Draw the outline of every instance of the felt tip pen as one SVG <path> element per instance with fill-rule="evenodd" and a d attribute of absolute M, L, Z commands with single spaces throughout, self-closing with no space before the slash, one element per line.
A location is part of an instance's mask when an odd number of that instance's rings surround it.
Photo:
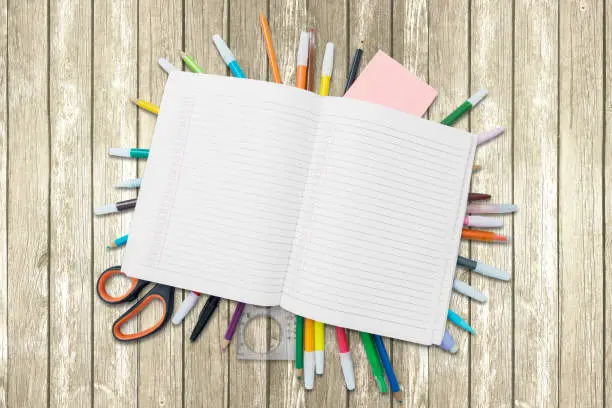
<path fill-rule="evenodd" d="M 453 290 L 481 303 L 486 303 L 488 299 L 486 295 L 474 288 L 466 282 L 456 279 L 454 279 L 453 284 Z"/>
<path fill-rule="evenodd" d="M 459 106 L 445 118 L 440 123 L 445 125 L 450 126 L 456 122 L 460 117 L 471 109 L 475 106 L 486 97 L 487 93 L 486 89 L 481 89 L 471 96 Z"/>
<path fill-rule="evenodd" d="M 304 388 L 310 390 L 314 388 L 315 369 L 315 344 L 314 321 L 305 317 L 304 322 Z"/>
<path fill-rule="evenodd" d="M 364 43 L 362 39 L 359 45 L 355 52 L 352 60 L 351 65 L 345 86 L 344 92 L 345 94 L 352 85 L 356 79 L 358 73 L 359 67 L 363 53 L 363 47 Z"/>
<path fill-rule="evenodd" d="M 324 375 L 324 359 L 325 331 L 325 327 L 323 323 L 315 320 L 314 324 L 315 358 L 315 373 L 318 375 Z"/>
<path fill-rule="evenodd" d="M 382 393 L 387 393 L 387 387 L 385 381 L 383 368 L 380 361 L 377 351 L 370 333 L 360 332 L 360 335 L 362 342 L 366 355 L 371 367 L 373 376 L 379 388 Z"/>
<path fill-rule="evenodd" d="M 129 158 L 148 158 L 150 149 L 133 148 L 109 148 L 109 155 L 111 156 Z"/>
<path fill-rule="evenodd" d="M 203 330 L 206 326 L 214 312 L 217 308 L 220 298 L 216 296 L 209 296 L 200 314 L 197 322 L 190 336 L 190 341 L 193 342 L 197 339 Z"/>
<path fill-rule="evenodd" d="M 180 71 L 177 67 L 170 63 L 167 59 L 163 58 L 158 58 L 158 63 L 163 70 L 167 73 L 169 74 L 172 72 L 176 71 Z"/>
<path fill-rule="evenodd" d="M 144 109 L 156 115 L 159 114 L 159 107 L 147 101 L 141 99 L 131 98 L 130 101 L 135 104 L 139 107 Z"/>
<path fill-rule="evenodd" d="M 510 280 L 510 274 L 507 272 L 492 266 L 485 264 L 481 262 L 460 256 L 458 256 L 457 261 L 457 265 L 467 268 L 471 270 L 484 276 L 490 277 L 496 279 L 506 281 Z"/>
<path fill-rule="evenodd" d="M 517 212 L 518 208 L 512 204 L 477 204 L 469 203 L 466 209 L 466 213 L 471 214 L 504 214 Z"/>
<path fill-rule="evenodd" d="M 296 315 L 296 353 L 295 361 L 296 375 L 299 381 L 301 380 L 303 375 L 304 367 L 304 317 Z"/>
<path fill-rule="evenodd" d="M 176 325 L 181 323 L 189 312 L 194 308 L 198 301 L 201 295 L 199 292 L 191 291 L 185 298 L 181 304 L 178 309 L 172 317 L 172 323 Z"/>
<path fill-rule="evenodd" d="M 136 178 L 134 179 L 128 179 L 114 185 L 115 188 L 140 188 L 143 179 L 141 178 Z"/>
<path fill-rule="evenodd" d="M 341 366 L 347 389 L 351 391 L 355 389 L 355 382 L 354 369 L 351 355 L 348 343 L 347 338 L 346 330 L 342 327 L 335 327 L 337 341 L 339 350 L 339 354 Z"/>
<path fill-rule="evenodd" d="M 439 346 L 444 350 L 451 353 L 452 354 L 456 354 L 458 351 L 458 347 L 455 342 L 451 334 L 446 330 L 445 329 L 444 335 L 442 341 Z"/>
<path fill-rule="evenodd" d="M 389 381 L 389 385 L 393 394 L 394 399 L 401 405 L 402 403 L 402 393 L 386 349 L 383 341 L 381 336 L 374 334 L 372 336 L 379 356 L 386 374 Z"/>
<path fill-rule="evenodd" d="M 184 52 L 184 51 L 180 50 L 179 51 L 181 54 L 182 59 L 187 67 L 193 72 L 196 73 L 204 73 L 204 72 L 200 67 L 195 61 L 195 60 L 188 55 Z"/>
<path fill-rule="evenodd" d="M 477 241 L 490 242 L 511 242 L 511 237 L 504 236 L 495 234 L 495 233 L 488 231 L 468 229 L 463 228 L 461 235 L 462 239 L 473 240 Z"/>
<path fill-rule="evenodd" d="M 244 73 L 238 64 L 233 54 L 223 39 L 216 33 L 213 37 L 213 41 L 218 51 L 230 70 L 233 75 L 238 78 L 246 78 Z"/>
<path fill-rule="evenodd" d="M 469 215 L 465 216 L 463 225 L 468 227 L 487 228 L 498 228 L 503 227 L 503 220 L 489 217 L 477 216 Z"/>
<path fill-rule="evenodd" d="M 481 145 L 499 136 L 504 133 L 505 129 L 502 127 L 498 127 L 496 128 L 476 135 L 477 139 L 477 145 Z"/>
<path fill-rule="evenodd" d="M 305 89 L 307 88 L 307 75 L 308 55 L 310 39 L 310 36 L 308 32 L 301 32 L 300 37 L 297 56 L 296 88 Z"/>
<path fill-rule="evenodd" d="M 126 245 L 126 244 L 128 240 L 128 234 L 124 235 L 115 239 L 111 244 L 107 246 L 107 249 L 122 247 L 122 246 Z"/>
<path fill-rule="evenodd" d="M 481 201 L 488 200 L 492 197 L 491 196 L 490 194 L 478 193 L 469 193 L 468 196 L 468 201 Z"/>
<path fill-rule="evenodd" d="M 136 205 L 137 199 L 133 197 L 133 199 L 126 200 L 108 204 L 102 207 L 94 209 L 95 215 L 103 215 L 107 214 L 120 212 L 132 209 L 134 209 Z"/>
<path fill-rule="evenodd" d="M 320 81 L 319 95 L 324 96 L 328 96 L 330 87 L 331 77 L 333 69 L 334 51 L 334 43 L 327 43 L 326 46 L 322 64 L 322 69 Z"/>
<path fill-rule="evenodd" d="M 467 322 L 457 314 L 453 311 L 450 309 L 448 309 L 448 315 L 447 313 L 448 320 L 452 323 L 465 330 L 472 334 L 476 334 L 475 332 Z"/>

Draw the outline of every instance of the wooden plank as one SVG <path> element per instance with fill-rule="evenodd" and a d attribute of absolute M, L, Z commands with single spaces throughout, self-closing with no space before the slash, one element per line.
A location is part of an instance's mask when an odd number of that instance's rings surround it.
<path fill-rule="evenodd" d="M 612 407 L 612 332 L 606 328 L 612 327 L 612 281 L 606 277 L 611 276 L 612 264 L 612 162 L 612 116 L 612 32 L 609 25 L 612 20 L 612 2 L 605 2 L 604 36 L 605 54 L 605 74 L 604 92 L 606 99 L 604 103 L 605 114 L 604 121 L 605 126 L 604 143 L 604 201 L 605 205 L 604 212 L 605 228 L 604 233 L 605 275 L 605 304 L 604 339 L 605 345 L 604 354 L 605 358 L 604 363 L 604 384 L 605 406 Z"/>
<path fill-rule="evenodd" d="M 113 0 L 95 0 L 94 5 L 94 16 L 104 16 L 94 19 L 93 114 L 93 204 L 98 206 L 111 202 L 132 198 L 137 194 L 133 191 L 118 191 L 111 186 L 124 179 L 136 177 L 136 161 L 128 159 L 112 158 L 108 156 L 108 147 L 134 147 L 137 142 L 137 108 L 128 101 L 137 94 L 137 38 L 138 34 L 137 19 L 138 13 L 136 0 L 127 1 Z M 138 344 L 126 344 L 115 342 L 111 332 L 111 325 L 130 305 L 110 306 L 105 304 L 95 295 L 94 308 L 94 348 L 93 353 L 94 397 L 93 402 L 95 407 L 136 407 L 138 400 L 137 384 Z M 120 250 L 106 250 L 105 246 L 115 238 L 128 232 L 131 213 L 126 213 L 94 217 L 94 273 L 92 277 L 94 284 L 101 272 L 107 267 L 121 263 Z M 125 332 L 134 332 L 137 328 L 137 321 L 125 325 Z"/>
<path fill-rule="evenodd" d="M 48 9 L 34 2 L 11 2 L 8 7 L 8 75 L 10 82 L 8 93 L 8 128 L 10 132 L 8 139 L 8 230 L 8 276 L 7 293 L 10 306 L 8 317 L 8 357 L 9 363 L 8 406 L 42 407 L 47 405 L 49 394 L 48 372 L 49 300 L 48 270 L 49 266 L 48 239 L 49 181 L 48 70 L 47 56 L 48 48 Z"/>
<path fill-rule="evenodd" d="M 521 211 L 514 218 L 514 269 L 512 280 L 515 289 L 514 298 L 514 399 L 517 406 L 539 406 L 558 407 L 559 334 L 558 295 L 558 247 L 557 214 L 558 140 L 558 6 L 556 1 L 538 2 L 520 0 L 515 4 L 514 87 L 514 201 Z"/>
<path fill-rule="evenodd" d="M 421 0 L 415 1 L 403 0 L 393 2 L 393 57 L 402 64 L 411 72 L 424 80 L 428 81 L 429 62 L 428 47 L 429 28 L 428 23 L 428 0 Z M 427 407 L 429 387 L 428 380 L 428 368 L 429 364 L 428 347 L 416 345 L 412 343 L 393 340 L 392 345 L 394 370 L 403 391 L 403 400 L 406 407 Z"/>
<path fill-rule="evenodd" d="M 263 0 L 237 0 L 230 2 L 228 35 L 226 39 L 236 58 L 247 78 L 265 80 L 267 76 L 267 59 L 259 25 L 259 12 L 267 10 L 267 2 Z M 229 398 L 229 405 L 233 407 L 263 407 L 268 405 L 269 380 L 268 373 L 268 365 L 266 361 L 239 361 L 237 357 L 235 343 L 230 346 L 229 365 L 229 379 L 230 383 Z M 269 324 L 264 318 L 249 324 L 252 328 L 250 341 L 265 348 L 269 345 L 268 334 Z M 235 309 L 232 303 L 231 312 Z M 275 28 L 272 24 L 271 28 L 274 32 Z"/>
<path fill-rule="evenodd" d="M 457 106 L 463 102 L 475 89 L 470 89 L 469 76 L 469 2 L 465 0 L 454 0 L 450 1 L 430 0 L 429 5 L 429 82 L 438 92 L 438 97 L 429 112 L 429 119 L 440 121 Z M 436 347 L 431 347 L 429 354 L 429 405 L 435 407 L 466 407 L 469 403 L 469 334 L 452 326 L 447 325 L 459 348 L 459 352 L 454 356 Z M 450 308 L 469 321 L 468 299 L 453 292 L 451 299 Z M 468 124 L 467 115 L 453 127 L 466 129 Z M 466 281 L 470 275 L 462 270 L 457 270 L 456 278 Z M 463 243 L 459 252 L 468 254 L 468 245 Z"/>
<path fill-rule="evenodd" d="M 9 379 L 8 344 L 8 291 L 8 247 L 7 220 L 8 216 L 7 201 L 7 187 L 8 175 L 7 171 L 8 155 L 8 82 L 7 60 L 8 44 L 7 28 L 8 24 L 7 17 L 7 0 L 0 1 L 0 130 L 0 180 L 4 181 L 0 185 L 0 311 L 0 407 L 8 407 L 8 383 Z"/>
<path fill-rule="evenodd" d="M 382 50 L 388 53 L 392 53 L 392 1 L 384 0 L 373 2 L 366 0 L 356 0 L 349 3 L 349 19 L 348 23 L 349 35 L 349 63 L 352 62 L 353 55 L 360 42 L 364 41 L 361 68 L 362 70 L 378 50 Z M 356 390 L 349 394 L 349 407 L 388 407 L 391 403 L 391 393 L 382 394 L 375 382 L 358 332 L 351 330 L 349 338 L 355 371 Z M 384 342 L 391 359 L 393 357 L 390 340 L 385 338 Z"/>
<path fill-rule="evenodd" d="M 507 133 L 499 139 L 478 149 L 477 157 L 484 170 L 475 174 L 472 181 L 472 191 L 490 193 L 493 197 L 492 202 L 507 203 L 512 202 L 512 39 L 512 4 L 480 0 L 471 2 L 471 84 L 474 89 L 482 87 L 488 88 L 489 96 L 471 113 L 470 124 L 471 132 L 478 133 L 504 124 Z M 485 304 L 471 302 L 470 321 L 477 334 L 470 341 L 471 374 L 470 397 L 472 406 L 494 407 L 509 407 L 514 405 L 512 399 L 512 300 L 512 283 L 495 280 L 471 272 L 470 281 L 472 286 L 488 295 L 489 301 Z M 508 245 L 494 245 L 474 242 L 471 246 L 471 257 L 506 270 L 512 270 L 512 247 Z M 499 233 L 512 236 L 512 216 L 504 216 L 504 226 Z"/>
<path fill-rule="evenodd" d="M 306 5 L 308 26 L 316 29 L 317 39 L 316 76 L 318 85 L 321 69 L 321 65 L 327 41 L 334 43 L 334 67 L 330 87 L 330 95 L 338 96 L 343 94 L 347 74 L 348 44 L 348 27 L 347 23 L 348 11 L 348 3 L 343 0 L 309 0 Z M 348 394 L 340 364 L 338 347 L 334 327 L 326 324 L 325 333 L 325 359 L 324 376 L 316 378 L 315 388 L 310 392 L 305 392 L 305 405 L 311 407 L 346 407 Z"/>
<path fill-rule="evenodd" d="M 182 45 L 182 0 L 165 1 L 161 0 L 140 0 L 138 4 L 138 95 L 134 95 L 159 105 L 167 75 L 159 66 L 157 61 L 160 56 L 175 56 Z M 138 362 L 138 402 L 140 406 L 182 406 L 183 329 L 170 323 L 155 336 L 139 342 Z M 156 116 L 141 109 L 138 114 L 138 147 L 150 148 Z M 153 326 L 162 317 L 163 309 L 161 302 L 155 302 L 141 313 L 139 323 L 142 329 Z M 180 305 L 182 298 L 182 291 L 176 290 L 174 310 Z M 142 177 L 146 161 L 142 160 L 138 162 L 138 175 Z"/>
<path fill-rule="evenodd" d="M 205 406 L 226 407 L 229 403 L 229 352 L 221 353 L 221 343 L 229 322 L 228 315 L 229 302 L 225 300 L 220 302 L 218 309 L 196 343 L 189 342 L 189 337 L 197 322 L 199 312 L 205 303 L 207 297 L 203 295 L 194 311 L 187 316 L 184 325 L 184 356 L 185 407 L 201 407 Z M 202 69 L 207 73 L 222 75 L 226 73 L 226 67 L 212 43 L 213 34 L 227 35 L 228 5 L 222 0 L 204 2 L 192 0 L 187 0 L 184 5 L 185 9 L 184 34 L 184 47 L 186 52 L 195 59 Z M 180 66 L 180 57 L 175 53 L 170 52 L 171 60 Z"/>
<path fill-rule="evenodd" d="M 273 35 L 274 45 L 282 80 L 288 86 L 295 86 L 297 50 L 301 31 L 307 29 L 306 0 L 270 0 L 269 4 L 268 19 Z M 303 381 L 298 381 L 294 367 L 294 361 L 270 361 L 268 373 L 269 377 L 269 407 L 296 407 L 305 405 L 305 391 Z M 317 377 L 315 387 L 321 381 Z M 268 80 L 272 81 L 271 72 L 268 76 Z M 259 33 L 258 38 L 264 38 Z M 265 50 L 263 45 L 258 45 Z"/>
<path fill-rule="evenodd" d="M 559 288 L 560 310 L 560 357 L 561 377 L 559 383 L 559 401 L 561 406 L 603 406 L 603 400 L 603 266 L 603 191 L 602 156 L 603 138 L 603 1 L 561 1 L 560 6 L 560 43 L 559 92 L 559 153 L 559 264 L 560 284 Z"/>
<path fill-rule="evenodd" d="M 93 288 L 86 278 L 92 274 L 91 254 L 92 244 L 91 116 L 92 22 L 91 5 L 73 0 L 55 0 L 50 2 L 50 76 L 49 81 L 51 148 L 52 165 L 51 170 L 50 223 L 50 377 L 50 406 L 65 407 L 81 407 L 90 405 L 92 397 L 91 382 L 92 327 L 91 323 Z"/>

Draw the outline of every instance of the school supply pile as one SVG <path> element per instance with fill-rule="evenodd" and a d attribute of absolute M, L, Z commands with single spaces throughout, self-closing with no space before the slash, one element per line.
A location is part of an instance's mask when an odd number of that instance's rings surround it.
<path fill-rule="evenodd" d="M 468 323 L 448 308 L 452 289 L 479 302 L 487 302 L 487 295 L 454 277 L 456 265 L 495 279 L 509 280 L 509 274 L 496 268 L 458 255 L 460 239 L 507 243 L 511 239 L 479 228 L 499 228 L 504 222 L 488 215 L 516 212 L 515 206 L 475 203 L 490 199 L 490 195 L 468 192 L 476 147 L 502 134 L 502 127 L 475 136 L 450 126 L 486 97 L 486 90 L 477 91 L 439 124 L 421 118 L 435 99 L 437 91 L 380 51 L 357 77 L 362 53 L 361 45 L 354 55 L 343 98 L 328 96 L 333 68 L 333 44 L 326 44 L 318 95 L 314 92 L 314 30 L 301 33 L 297 55 L 296 87 L 282 86 L 268 23 L 262 14 L 260 18 L 274 83 L 207 75 L 188 54 L 181 57 L 192 73 L 182 72 L 163 58 L 159 64 L 169 75 L 160 108 L 139 98 L 131 100 L 138 106 L 159 115 L 151 149 L 111 147 L 109 155 L 148 160 L 144 178 L 121 181 L 116 188 L 140 188 L 138 198 L 109 204 L 95 210 L 98 215 L 136 209 L 128 235 L 115 239 L 108 247 L 128 246 L 122 267 L 111 267 L 98 279 L 97 294 L 109 304 L 134 301 L 149 282 L 158 283 L 113 324 L 113 335 L 120 341 L 134 341 L 156 332 L 166 324 L 173 312 L 174 287 L 192 289 L 171 321 L 178 325 L 205 293 L 209 295 L 190 338 L 195 342 L 223 298 L 239 301 L 222 344 L 225 350 L 239 329 L 239 358 L 256 358 L 244 347 L 244 317 L 267 316 L 282 322 L 283 349 L 294 342 L 296 353 L 268 355 L 272 358 L 295 358 L 297 374 L 308 390 L 314 387 L 315 375 L 324 373 L 324 324 L 335 325 L 340 361 L 348 390 L 356 388 L 346 329 L 358 330 L 379 391 L 387 393 L 387 382 L 396 400 L 401 402 L 402 394 L 381 336 L 429 345 L 434 344 L 452 353 L 458 348 L 444 325 L 447 320 L 474 334 Z M 164 301 L 164 314 L 153 327 L 127 335 L 120 328 L 155 298 Z M 114 299 L 104 288 L 109 277 L 119 274 L 121 269 L 133 281 L 130 291 Z M 212 41 L 235 78 L 246 78 L 230 49 L 217 34 Z M 278 306 L 297 315 L 290 323 L 284 310 L 260 306 Z"/>

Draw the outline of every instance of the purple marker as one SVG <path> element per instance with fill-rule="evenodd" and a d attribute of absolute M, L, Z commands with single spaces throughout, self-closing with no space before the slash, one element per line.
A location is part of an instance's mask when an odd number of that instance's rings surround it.
<path fill-rule="evenodd" d="M 444 336 L 441 343 L 440 344 L 440 348 L 453 354 L 457 353 L 458 349 L 458 347 L 450 333 L 446 330 L 445 329 Z"/>

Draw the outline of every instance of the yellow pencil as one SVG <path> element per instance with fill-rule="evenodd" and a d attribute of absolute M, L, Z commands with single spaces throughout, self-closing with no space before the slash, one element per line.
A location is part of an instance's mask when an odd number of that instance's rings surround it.
<path fill-rule="evenodd" d="M 141 99 L 131 98 L 130 101 L 140 107 L 152 113 L 157 115 L 159 112 L 159 107 L 147 101 Z"/>

